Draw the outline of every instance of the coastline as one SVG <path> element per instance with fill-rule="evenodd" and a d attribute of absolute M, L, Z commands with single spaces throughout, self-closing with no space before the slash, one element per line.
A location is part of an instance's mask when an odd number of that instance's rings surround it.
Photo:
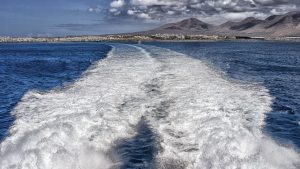
<path fill-rule="evenodd" d="M 100 35 L 80 36 L 58 37 L 0 37 L 0 43 L 48 43 L 71 42 L 142 42 L 199 42 L 205 42 L 226 41 L 271 41 L 296 42 L 300 42 L 300 37 L 257 37 L 235 36 L 228 36 L 206 35 L 189 35 L 167 34 L 159 34 L 155 35 Z"/>

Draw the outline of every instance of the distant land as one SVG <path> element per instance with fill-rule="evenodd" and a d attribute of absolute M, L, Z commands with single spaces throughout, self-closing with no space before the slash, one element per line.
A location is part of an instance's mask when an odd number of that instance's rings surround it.
<path fill-rule="evenodd" d="M 195 35 L 208 35 L 231 36 L 235 36 L 258 37 L 272 38 L 281 37 L 300 37 L 300 12 L 290 12 L 283 15 L 273 15 L 269 17 L 264 20 L 260 20 L 253 17 L 247 18 L 239 22 L 235 22 L 229 21 L 223 24 L 219 25 L 214 25 L 203 22 L 195 18 L 191 18 L 180 21 L 181 22 L 167 24 L 155 29 L 147 31 L 134 33 L 133 34 L 143 35 L 164 34 L 172 34 Z"/>
<path fill-rule="evenodd" d="M 65 37 L 33 37 L 27 38 L 17 37 L 0 37 L 0 43 L 21 42 L 83 42 L 106 41 L 139 41 L 172 40 L 170 41 L 179 40 L 225 40 L 248 39 L 271 40 L 293 40 L 300 41 L 300 12 L 290 12 L 282 15 L 273 15 L 263 20 L 258 19 L 253 17 L 249 17 L 239 22 L 235 22 L 229 21 L 220 25 L 214 25 L 206 23 L 195 18 L 191 18 L 185 19 L 179 22 L 167 24 L 151 30 L 138 32 L 118 34 L 104 35 L 71 36 Z"/>

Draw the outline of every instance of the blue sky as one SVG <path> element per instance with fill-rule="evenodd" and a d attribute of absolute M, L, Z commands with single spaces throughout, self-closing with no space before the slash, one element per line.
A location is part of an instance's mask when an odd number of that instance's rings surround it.
<path fill-rule="evenodd" d="M 0 36 L 59 36 L 74 35 L 101 34 L 138 31 L 152 28 L 165 23 L 174 21 L 189 17 L 196 17 L 202 20 L 210 23 L 219 24 L 228 20 L 239 20 L 251 16 L 262 18 L 275 14 L 280 14 L 292 11 L 299 10 L 299 0 L 1 0 L 0 5 Z"/>
<path fill-rule="evenodd" d="M 110 1 L 98 0 L 1 0 L 0 11 L 0 36 L 58 36 L 75 35 L 96 34 L 100 34 L 135 31 L 147 29 L 154 26 L 153 24 L 131 20 L 126 21 L 118 20 L 118 17 L 111 18 L 109 13 Z"/>

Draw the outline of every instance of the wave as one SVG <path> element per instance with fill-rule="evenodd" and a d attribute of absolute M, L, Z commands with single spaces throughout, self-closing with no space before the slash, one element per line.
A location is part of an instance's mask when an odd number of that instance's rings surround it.
<path fill-rule="evenodd" d="M 263 86 L 240 84 L 229 80 L 200 61 L 167 49 L 143 45 L 135 45 L 115 44 L 108 57 L 98 62 L 85 72 L 83 77 L 63 89 L 59 89 L 48 92 L 30 91 L 25 95 L 12 112 L 16 119 L 10 130 L 10 135 L 1 143 L 0 156 L 0 168 L 59 168 L 68 169 L 85 168 L 94 169 L 124 168 L 122 157 L 128 153 L 115 150 L 122 141 L 140 134 L 136 127 L 147 125 L 147 136 L 153 132 L 157 151 L 150 152 L 156 157 L 144 168 L 289 168 L 300 168 L 299 154 L 292 148 L 279 145 L 262 133 L 264 122 L 265 114 L 271 110 L 272 98 Z"/>

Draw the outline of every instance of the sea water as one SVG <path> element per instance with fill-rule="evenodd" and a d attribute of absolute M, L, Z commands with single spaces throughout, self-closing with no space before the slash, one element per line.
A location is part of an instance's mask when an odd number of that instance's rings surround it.
<path fill-rule="evenodd" d="M 1 129 L 2 139 L 0 153 L 0 168 L 86 168 L 90 169 L 127 168 L 278 168 L 300 168 L 299 143 L 299 68 L 300 52 L 298 43 L 218 42 L 208 43 L 169 43 L 129 44 L 74 43 L 66 44 L 4 44 L 0 46 L 1 101 Z"/>

